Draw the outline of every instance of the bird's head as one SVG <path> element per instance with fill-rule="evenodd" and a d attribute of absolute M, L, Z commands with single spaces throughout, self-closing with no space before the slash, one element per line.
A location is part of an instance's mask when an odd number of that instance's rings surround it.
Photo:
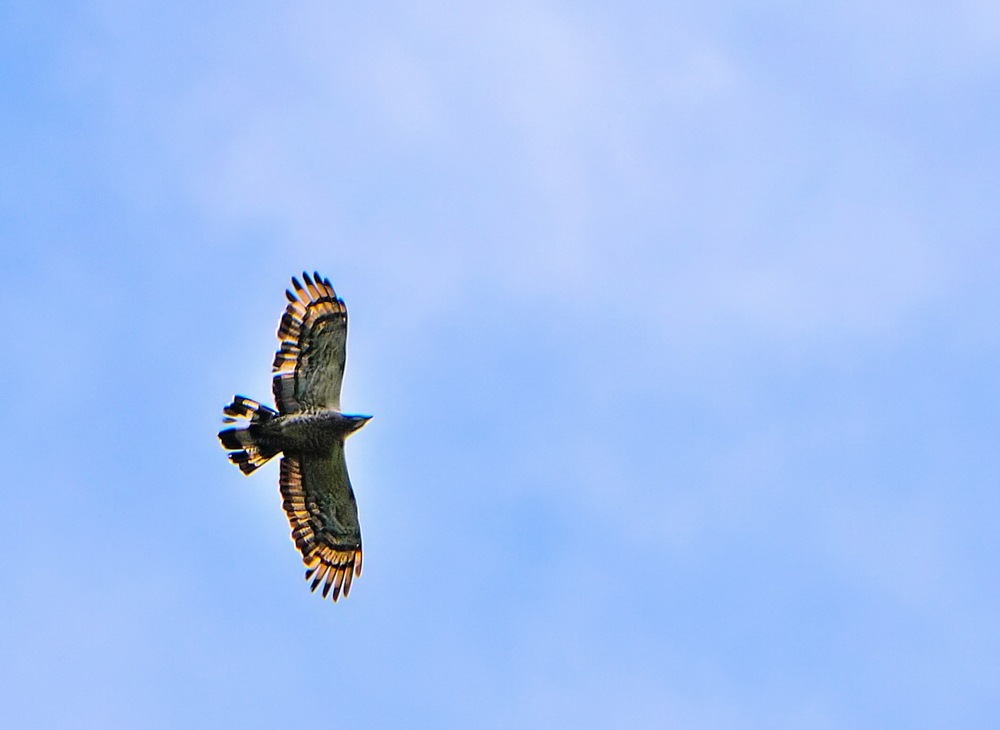
<path fill-rule="evenodd" d="M 348 425 L 348 435 L 361 429 L 373 416 L 367 415 L 349 415 L 344 417 L 346 418 Z"/>

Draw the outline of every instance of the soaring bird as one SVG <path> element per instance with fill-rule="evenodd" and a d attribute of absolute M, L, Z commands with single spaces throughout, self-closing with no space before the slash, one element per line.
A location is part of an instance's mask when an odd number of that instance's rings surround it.
<path fill-rule="evenodd" d="M 302 281 L 292 277 L 292 289 L 286 290 L 287 304 L 277 331 L 280 345 L 273 362 L 273 392 L 277 411 L 238 394 L 224 410 L 224 423 L 237 425 L 220 430 L 218 436 L 230 459 L 247 476 L 277 454 L 281 454 L 279 487 L 291 529 L 291 536 L 307 568 L 305 576 L 313 592 L 321 585 L 323 598 L 331 595 L 334 602 L 350 593 L 353 578 L 362 574 L 362 544 L 355 497 L 349 480 L 344 453 L 345 438 L 365 425 L 372 416 L 343 414 L 340 410 L 340 397 L 346 357 L 347 308 L 327 279 L 303 272 Z"/>

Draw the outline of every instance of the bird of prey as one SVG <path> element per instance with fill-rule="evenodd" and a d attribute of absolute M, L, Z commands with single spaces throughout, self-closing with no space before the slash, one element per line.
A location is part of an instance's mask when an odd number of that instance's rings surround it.
<path fill-rule="evenodd" d="M 220 430 L 218 436 L 230 459 L 247 476 L 277 454 L 281 454 L 279 485 L 293 540 L 307 566 L 306 578 L 314 592 L 321 584 L 323 598 L 332 595 L 333 602 L 349 594 L 353 579 L 362 573 L 362 548 L 356 501 L 348 476 L 344 453 L 345 438 L 365 425 L 371 416 L 341 414 L 340 397 L 346 357 L 347 309 L 327 279 L 302 273 L 303 284 L 295 276 L 286 294 L 288 302 L 277 331 L 280 345 L 273 362 L 273 393 L 278 411 L 238 394 L 224 410 L 224 423 L 237 425 Z"/>

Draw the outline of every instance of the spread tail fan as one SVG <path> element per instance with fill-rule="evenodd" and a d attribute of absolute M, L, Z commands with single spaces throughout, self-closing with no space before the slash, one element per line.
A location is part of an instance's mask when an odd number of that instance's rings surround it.
<path fill-rule="evenodd" d="M 259 443 L 260 425 L 276 417 L 277 412 L 251 399 L 241 396 L 235 396 L 233 402 L 224 408 L 223 423 L 243 423 L 247 424 L 221 430 L 218 435 L 223 447 L 230 451 L 228 457 L 243 473 L 248 475 L 278 453 L 278 451 L 266 448 L 263 444 Z"/>

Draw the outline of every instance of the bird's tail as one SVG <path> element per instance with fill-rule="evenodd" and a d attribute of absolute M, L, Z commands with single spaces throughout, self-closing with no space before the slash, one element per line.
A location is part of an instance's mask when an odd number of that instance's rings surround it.
<path fill-rule="evenodd" d="M 246 424 L 221 430 L 218 435 L 223 447 L 229 450 L 228 458 L 239 467 L 243 473 L 248 475 L 279 452 L 269 448 L 260 442 L 260 426 L 276 417 L 279 413 L 253 400 L 242 396 L 235 396 L 233 402 L 224 408 L 223 423 L 237 423 Z"/>

